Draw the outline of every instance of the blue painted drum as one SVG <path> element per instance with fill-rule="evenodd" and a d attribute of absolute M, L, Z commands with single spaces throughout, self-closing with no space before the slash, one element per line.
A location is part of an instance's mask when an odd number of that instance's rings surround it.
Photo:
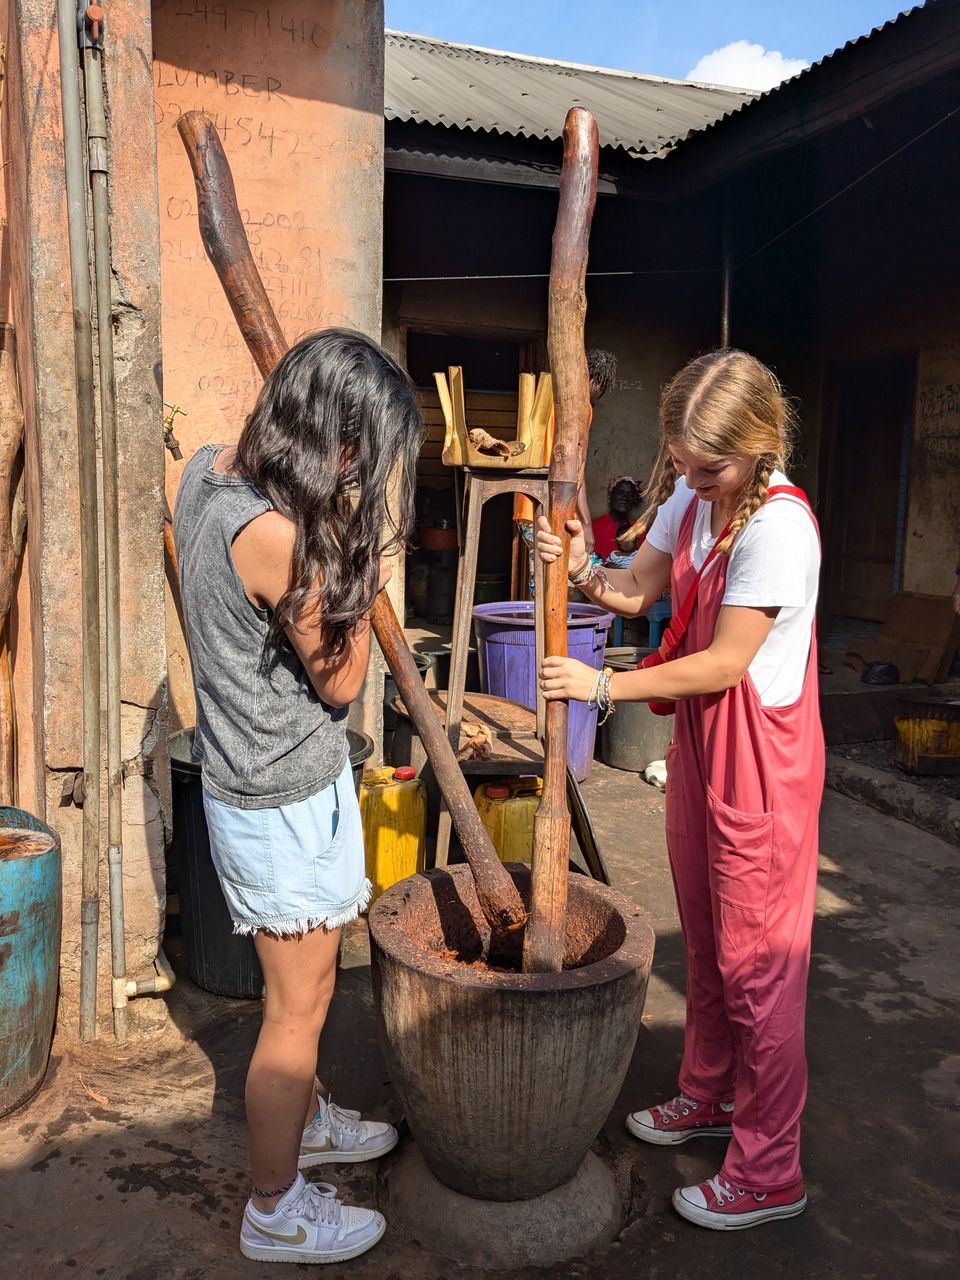
<path fill-rule="evenodd" d="M 25 1102 L 42 1083 L 48 1061 L 56 1012 L 60 954 L 62 877 L 60 839 L 55 831 L 30 814 L 17 808 L 0 806 L 0 1118 Z"/>

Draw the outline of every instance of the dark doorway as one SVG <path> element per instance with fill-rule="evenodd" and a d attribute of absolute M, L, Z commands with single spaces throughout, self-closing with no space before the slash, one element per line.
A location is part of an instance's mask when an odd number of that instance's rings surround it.
<path fill-rule="evenodd" d="M 916 356 L 893 356 L 828 367 L 825 388 L 825 436 L 823 453 L 822 508 L 825 555 L 823 581 L 824 603 L 829 614 L 861 619 L 884 621 L 892 598 L 900 589 L 916 371 Z"/>
<path fill-rule="evenodd" d="M 516 393 L 518 375 L 526 366 L 529 343 L 512 340 L 407 331 L 407 367 L 414 382 L 420 387 L 434 388 L 433 373 L 445 370 L 452 364 L 462 366 L 469 377 L 469 389 L 473 391 Z"/>

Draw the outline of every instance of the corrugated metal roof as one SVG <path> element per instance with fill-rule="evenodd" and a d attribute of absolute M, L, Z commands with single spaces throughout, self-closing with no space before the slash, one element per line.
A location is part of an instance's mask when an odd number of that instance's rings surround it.
<path fill-rule="evenodd" d="M 599 68 L 464 45 L 387 29 L 385 36 L 385 115 L 390 119 L 539 139 L 560 139 L 566 111 L 573 105 L 587 106 L 597 118 L 602 147 L 620 148 L 636 156 L 651 158 L 666 155 L 684 138 L 743 105 L 755 95 L 748 91 Z"/>
<path fill-rule="evenodd" d="M 780 94 L 801 82 L 826 64 L 896 26 L 925 9 L 929 9 L 943 0 L 923 0 L 921 2 L 903 10 L 891 19 L 848 41 L 843 45 L 772 88 L 741 101 L 715 117 L 703 127 L 703 131 L 714 129 L 732 117 L 741 115 L 746 111 Z"/>

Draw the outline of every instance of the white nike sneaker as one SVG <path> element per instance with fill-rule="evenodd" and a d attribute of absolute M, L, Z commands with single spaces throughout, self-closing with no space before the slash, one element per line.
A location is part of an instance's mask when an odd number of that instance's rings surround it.
<path fill-rule="evenodd" d="M 299 1173 L 297 1180 L 270 1214 L 261 1213 L 249 1200 L 244 1213 L 239 1247 L 246 1258 L 264 1262 L 327 1263 L 347 1261 L 369 1250 L 380 1240 L 386 1229 L 385 1218 L 377 1211 L 345 1205 L 335 1196 L 335 1188 L 327 1183 L 309 1184 Z"/>
<path fill-rule="evenodd" d="M 395 1128 L 387 1123 L 362 1120 L 359 1112 L 346 1109 L 320 1098 L 320 1109 L 309 1126 L 303 1130 L 298 1166 L 300 1170 L 327 1163 L 352 1163 L 375 1159 L 392 1150 L 400 1139 Z"/>

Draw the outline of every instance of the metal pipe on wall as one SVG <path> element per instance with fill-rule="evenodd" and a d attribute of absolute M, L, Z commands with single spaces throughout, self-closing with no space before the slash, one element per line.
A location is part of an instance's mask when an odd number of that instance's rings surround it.
<path fill-rule="evenodd" d="M 148 994 L 156 994 L 164 992 L 172 988 L 175 984 L 176 978 L 162 948 L 159 948 L 155 963 L 156 977 L 143 980 L 128 980 L 126 984 L 126 994 L 129 999 Z"/>
<path fill-rule="evenodd" d="M 92 209 L 101 420 L 105 623 L 108 845 L 107 852 L 112 966 L 112 1000 L 115 1037 L 121 1043 L 127 1038 L 127 1000 L 123 875 L 121 719 L 121 622 L 119 572 L 119 496 L 112 293 L 112 270 L 109 232 L 108 151 L 102 63 L 104 34 L 101 11 L 79 3 L 79 30 L 82 43 L 89 173 Z"/>
<path fill-rule="evenodd" d="M 83 796 L 81 896 L 80 1031 L 82 1041 L 95 1038 L 99 917 L 100 805 L 99 790 L 101 755 L 99 573 L 96 436 L 96 415 L 93 372 L 93 349 L 81 108 L 75 0 L 58 0 L 58 31 L 75 357 L 80 501 L 81 618 L 83 736 Z"/>

